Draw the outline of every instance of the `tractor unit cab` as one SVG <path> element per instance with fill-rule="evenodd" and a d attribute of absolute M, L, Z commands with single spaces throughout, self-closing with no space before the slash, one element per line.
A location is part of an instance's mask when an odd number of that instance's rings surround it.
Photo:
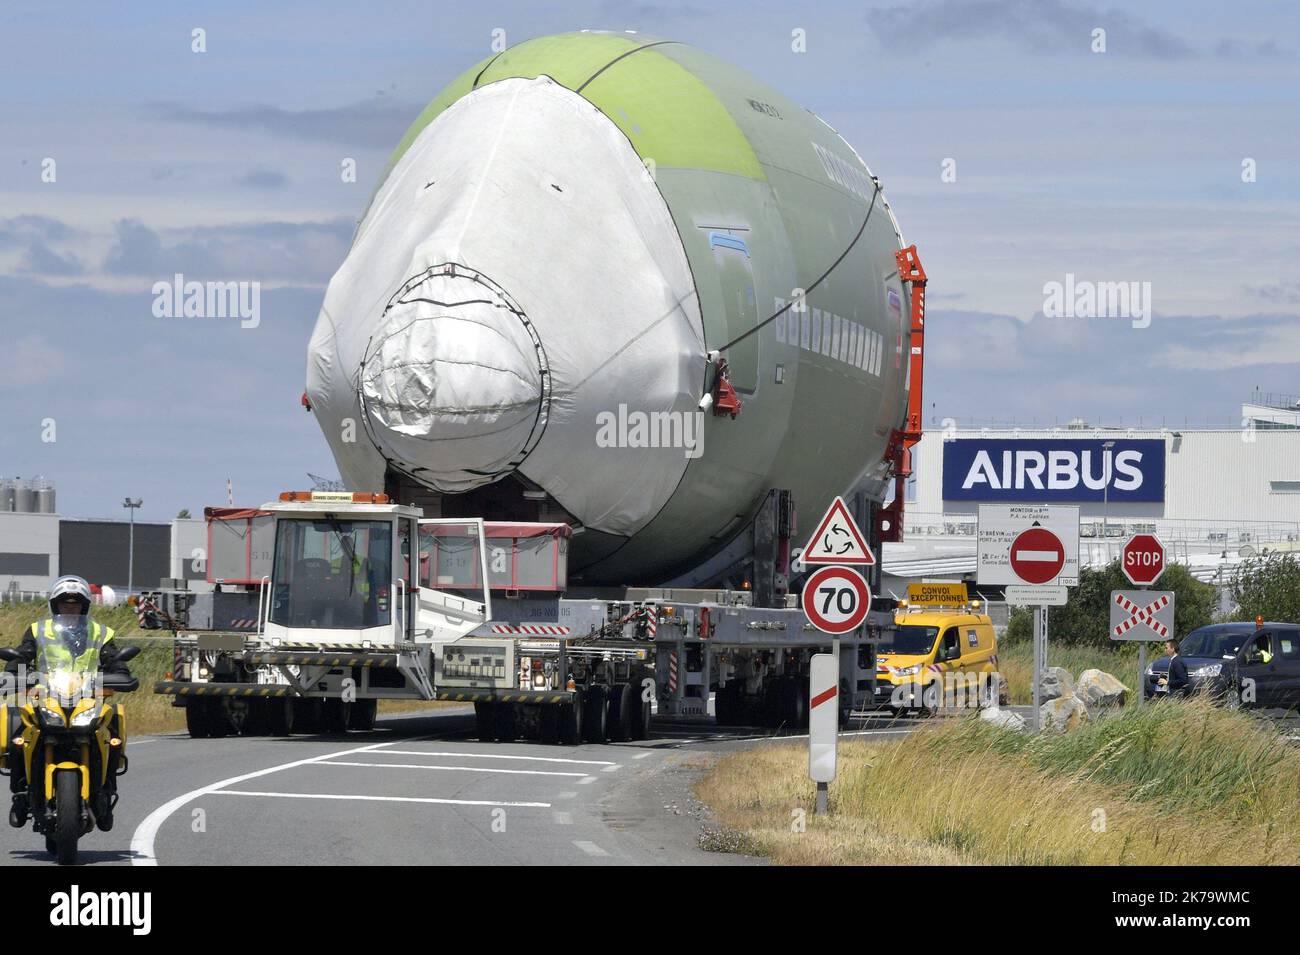
<path fill-rule="evenodd" d="M 391 503 L 384 493 L 318 492 L 283 492 L 278 502 L 264 506 L 276 519 L 273 569 L 264 584 L 260 615 L 260 638 L 274 646 L 348 647 L 370 649 L 412 649 L 457 639 L 491 618 L 490 591 L 481 584 L 488 574 L 482 520 L 450 519 L 422 523 L 419 508 Z M 434 531 L 458 542 L 456 576 L 429 577 L 431 555 L 424 545 Z M 459 585 L 454 589 L 439 589 L 439 579 Z"/>

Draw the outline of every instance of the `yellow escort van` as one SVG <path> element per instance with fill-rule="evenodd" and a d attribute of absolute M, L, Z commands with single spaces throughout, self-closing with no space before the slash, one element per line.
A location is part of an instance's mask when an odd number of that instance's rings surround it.
<path fill-rule="evenodd" d="M 966 602 L 964 585 L 950 585 L 960 587 L 961 600 L 958 604 L 956 591 L 949 591 L 950 605 L 923 604 L 918 607 L 904 601 L 895 615 L 896 628 L 877 648 L 876 705 L 890 709 L 896 716 L 909 713 L 931 714 L 939 708 L 972 708 L 989 705 L 1008 702 L 1007 691 L 998 678 L 997 641 L 989 615 L 978 613 L 980 602 Z"/>

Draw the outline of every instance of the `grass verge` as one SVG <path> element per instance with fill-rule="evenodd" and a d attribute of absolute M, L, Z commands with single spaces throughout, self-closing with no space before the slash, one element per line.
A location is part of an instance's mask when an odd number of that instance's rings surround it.
<path fill-rule="evenodd" d="M 1138 686 L 1138 660 L 1136 644 L 1125 644 L 1117 650 L 1084 646 L 1049 646 L 1047 665 L 1067 668 L 1076 680 L 1084 670 L 1096 668 L 1112 674 L 1129 688 L 1130 699 L 1134 699 Z M 1022 641 L 998 646 L 999 670 L 1010 687 L 1012 704 L 1032 704 L 1033 642 Z"/>
<path fill-rule="evenodd" d="M 752 848 L 784 864 L 1300 865 L 1300 753 L 1273 730 L 1248 715 L 1215 708 L 1202 700 L 1128 709 L 1067 734 L 1033 738 L 1000 731 L 976 719 L 940 720 L 896 743 L 841 743 L 838 780 L 831 785 L 831 813 L 821 818 L 812 814 L 814 788 L 807 778 L 807 754 L 804 746 L 766 746 L 727 756 L 696 787 L 697 796 L 734 835 L 732 842 Z"/>

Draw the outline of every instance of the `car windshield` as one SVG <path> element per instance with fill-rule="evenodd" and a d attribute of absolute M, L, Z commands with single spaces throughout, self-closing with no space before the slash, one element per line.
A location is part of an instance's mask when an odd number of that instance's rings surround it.
<path fill-rule="evenodd" d="M 913 655 L 926 655 L 932 650 L 939 631 L 937 627 L 931 627 L 915 625 L 904 625 L 898 627 L 891 633 L 886 632 L 885 638 L 878 648 L 878 652 Z"/>
<path fill-rule="evenodd" d="M 1254 632 L 1250 630 L 1222 630 L 1204 629 L 1191 632 L 1179 645 L 1179 654 L 1186 656 L 1229 658 L 1235 656 L 1239 649 Z"/>
<path fill-rule="evenodd" d="M 282 519 L 277 524 L 270 622 L 288 627 L 367 628 L 390 624 L 390 586 L 392 579 L 392 530 L 389 521 L 314 519 Z"/>

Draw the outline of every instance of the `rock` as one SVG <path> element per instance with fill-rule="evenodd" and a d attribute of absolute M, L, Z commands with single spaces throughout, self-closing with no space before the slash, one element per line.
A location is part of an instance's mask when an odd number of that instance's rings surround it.
<path fill-rule="evenodd" d="M 1043 671 L 1040 682 L 1041 701 L 1045 702 L 1072 695 L 1074 694 L 1074 682 L 1071 674 L 1067 669 L 1059 667 L 1046 667 Z"/>
<path fill-rule="evenodd" d="M 1125 705 L 1128 690 L 1122 682 L 1114 676 L 1098 669 L 1089 669 L 1081 672 L 1076 689 L 1074 694 L 1085 703 L 1091 711 Z"/>
<path fill-rule="evenodd" d="M 1026 727 L 1025 720 L 1019 715 L 1010 710 L 999 707 L 988 707 L 980 711 L 979 718 L 999 728 L 1022 733 Z"/>
<path fill-rule="evenodd" d="M 1090 720 L 1090 713 L 1085 703 L 1073 694 L 1049 701 L 1040 707 L 1040 723 L 1043 731 L 1066 732 Z"/>

